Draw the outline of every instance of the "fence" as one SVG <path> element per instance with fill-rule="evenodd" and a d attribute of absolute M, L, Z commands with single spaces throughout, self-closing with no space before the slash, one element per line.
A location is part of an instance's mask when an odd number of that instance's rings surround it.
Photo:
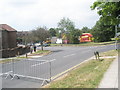
<path fill-rule="evenodd" d="M 0 51 L 2 54 L 2 58 L 14 57 L 19 54 L 20 55 L 26 54 L 26 53 L 30 52 L 30 47 L 28 46 L 24 47 L 17 47 L 10 49 L 11 48 L 5 49 L 1 49 Z"/>
<path fill-rule="evenodd" d="M 42 81 L 42 82 L 41 86 L 42 85 L 46 82 L 50 82 L 51 80 L 51 62 L 54 60 L 44 60 L 28 59 L 12 59 L 7 62 L 2 64 L 2 74 L 3 78 L 8 79 L 12 79 L 10 80 L 16 79 L 29 80 L 38 81 Z"/>

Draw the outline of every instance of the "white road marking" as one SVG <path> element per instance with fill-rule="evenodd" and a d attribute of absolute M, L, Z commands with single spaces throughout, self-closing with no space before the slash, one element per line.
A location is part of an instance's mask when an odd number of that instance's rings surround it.
<path fill-rule="evenodd" d="M 38 60 L 30 59 L 25 60 L 28 61 L 36 61 L 40 62 L 41 61 L 46 62 L 48 60 Z"/>
<path fill-rule="evenodd" d="M 72 56 L 76 55 L 75 54 L 71 54 L 69 55 L 63 56 L 64 58 Z"/>
<path fill-rule="evenodd" d="M 39 58 L 44 56 L 28 56 L 34 58 Z"/>
<path fill-rule="evenodd" d="M 32 65 L 30 66 L 33 67 L 38 66 L 46 63 L 55 61 L 57 59 L 53 59 L 51 60 L 46 60 L 45 62 L 39 63 Z"/>

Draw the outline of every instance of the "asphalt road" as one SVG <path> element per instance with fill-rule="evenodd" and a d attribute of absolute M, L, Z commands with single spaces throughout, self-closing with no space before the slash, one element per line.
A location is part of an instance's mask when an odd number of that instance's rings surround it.
<path fill-rule="evenodd" d="M 103 52 L 110 50 L 116 49 L 114 45 L 109 45 L 107 46 L 100 46 L 78 47 L 62 47 L 64 46 L 47 47 L 43 48 L 46 50 L 50 50 L 53 52 L 50 54 L 39 58 L 23 60 L 10 62 L 2 65 L 2 72 L 5 73 L 6 73 L 3 77 L 2 84 L 3 88 L 39 88 L 43 80 L 47 79 L 49 80 L 51 75 L 51 77 L 52 77 L 72 67 L 76 65 L 93 56 L 94 55 L 94 51 Z M 11 77 L 9 75 L 5 80 L 7 73 L 11 73 L 12 74 L 17 75 L 21 78 L 19 79 L 17 79 L 16 75 L 11 81 Z M 48 62 L 50 61 L 51 63 Z M 51 65 L 51 69 L 50 67 Z M 50 72 L 51 70 L 51 74 Z M 12 71 L 14 72 L 11 72 Z"/>

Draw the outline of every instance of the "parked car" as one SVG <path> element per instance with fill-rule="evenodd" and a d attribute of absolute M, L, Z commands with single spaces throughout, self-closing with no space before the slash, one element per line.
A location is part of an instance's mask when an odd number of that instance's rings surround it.
<path fill-rule="evenodd" d="M 47 43 L 43 44 L 43 46 L 43 47 L 47 47 L 51 45 L 49 44 L 45 44 Z M 38 46 L 42 46 L 42 45 L 40 45 Z"/>

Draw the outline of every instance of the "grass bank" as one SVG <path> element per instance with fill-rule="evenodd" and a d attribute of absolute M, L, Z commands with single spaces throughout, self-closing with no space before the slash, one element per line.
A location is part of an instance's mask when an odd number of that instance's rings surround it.
<path fill-rule="evenodd" d="M 32 56 L 37 55 L 43 55 L 48 54 L 52 51 L 48 50 L 45 50 L 41 51 L 43 50 L 38 50 L 38 51 L 31 54 L 28 56 L 30 56 L 34 55 Z"/>
<path fill-rule="evenodd" d="M 100 82 L 103 77 L 104 74 L 107 70 L 112 62 L 115 58 L 105 58 L 101 61 L 97 61 L 94 59 L 89 61 L 82 64 L 76 69 L 72 71 L 71 71 L 65 75 L 64 74 L 63 78 L 56 80 L 52 82 L 44 88 L 97 88 Z M 100 54 L 101 58 L 103 56 L 111 56 L 113 53 L 113 56 L 117 54 L 117 51 L 113 50 L 111 51 L 110 51 L 103 53 Z"/>

